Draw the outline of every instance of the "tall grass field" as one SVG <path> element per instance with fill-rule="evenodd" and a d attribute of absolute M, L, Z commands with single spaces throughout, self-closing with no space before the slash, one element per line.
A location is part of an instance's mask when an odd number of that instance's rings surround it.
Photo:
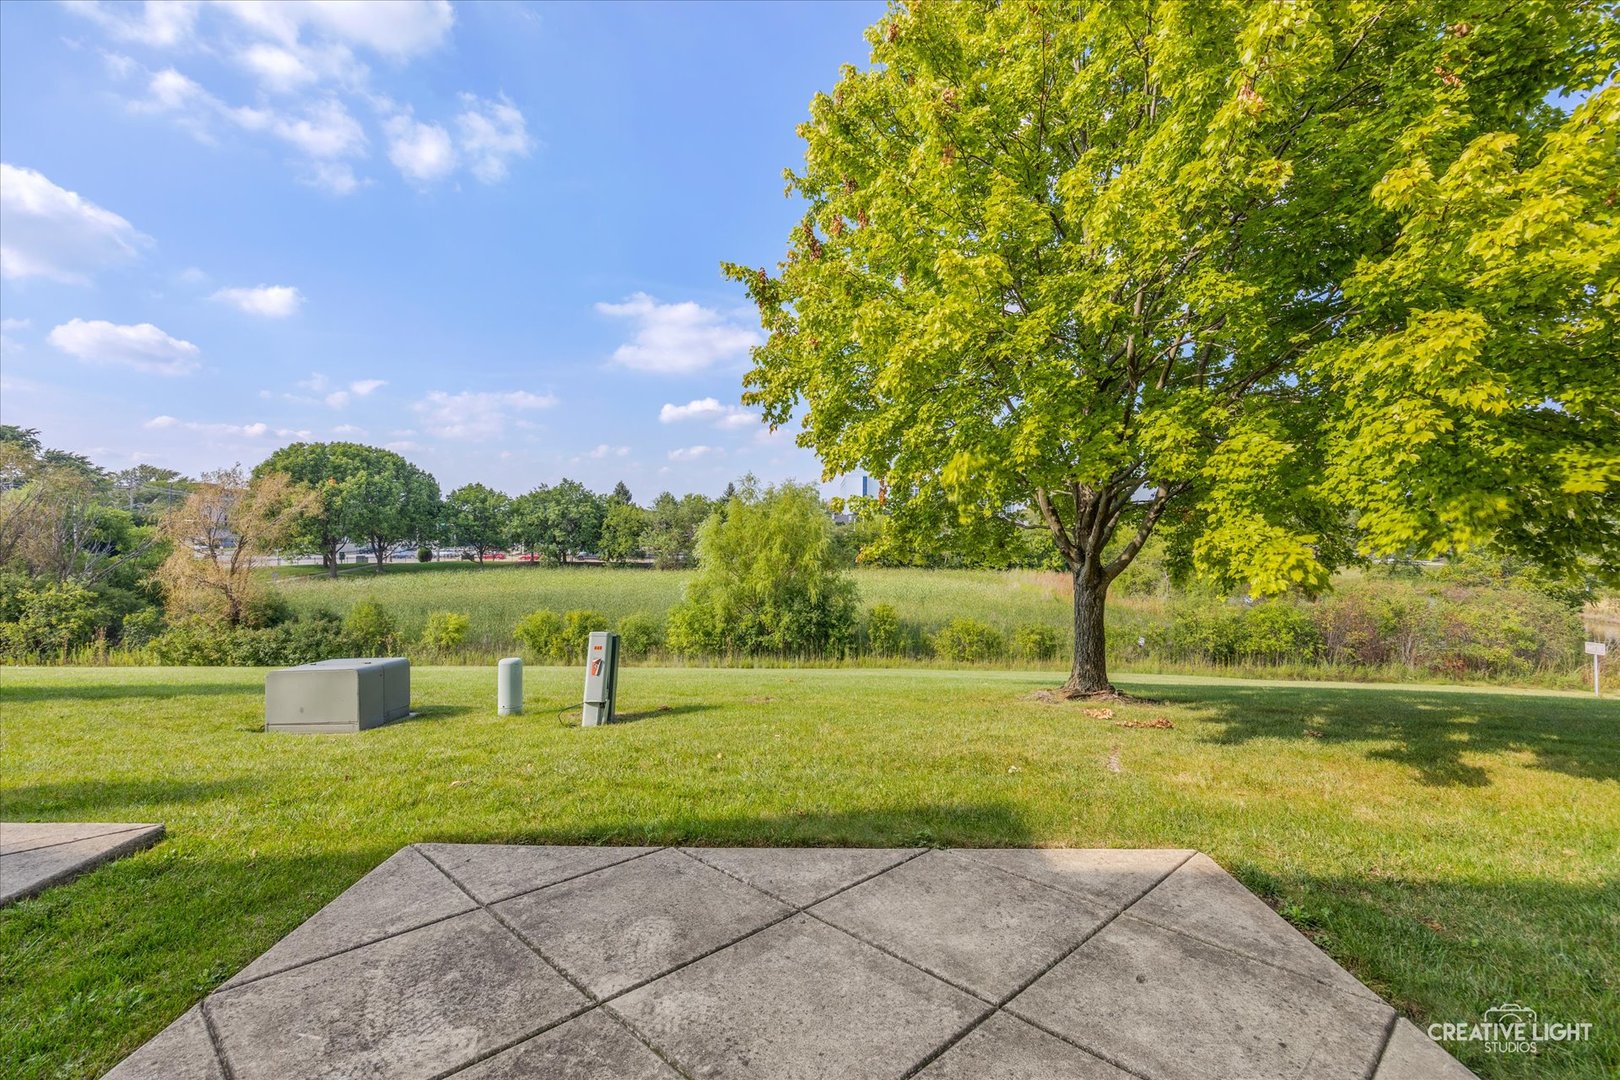
<path fill-rule="evenodd" d="M 1252 605 L 1240 598 L 1170 589 L 1165 582 L 1122 577 L 1110 594 L 1107 619 L 1110 662 L 1117 671 L 1249 674 L 1398 681 L 1488 682 L 1576 689 L 1588 678 L 1579 617 L 1564 604 L 1522 587 L 1353 571 L 1340 574 L 1332 591 L 1313 603 L 1296 597 Z M 399 627 L 399 648 L 424 662 L 481 662 L 520 651 L 512 631 L 521 618 L 537 609 L 597 611 L 608 629 L 630 616 L 661 623 L 681 598 L 692 572 L 609 567 L 457 562 L 347 568 L 334 580 L 305 567 L 273 571 L 279 592 L 300 616 L 323 610 L 342 616 L 363 599 L 380 605 Z M 1071 621 L 1070 580 L 1061 572 L 863 568 L 852 571 L 862 611 L 889 606 L 903 623 L 905 649 L 875 651 L 863 633 L 849 655 L 786 658 L 677 656 L 664 649 L 628 653 L 630 662 L 688 663 L 981 665 L 1056 670 L 1066 667 Z M 973 620 L 1000 637 L 999 651 L 987 657 L 950 656 L 932 646 L 939 629 L 960 618 Z M 469 617 L 468 635 L 454 651 L 414 649 L 431 614 L 449 611 Z M 1034 628 L 1045 632 L 1051 647 L 1037 655 L 1022 647 Z"/>

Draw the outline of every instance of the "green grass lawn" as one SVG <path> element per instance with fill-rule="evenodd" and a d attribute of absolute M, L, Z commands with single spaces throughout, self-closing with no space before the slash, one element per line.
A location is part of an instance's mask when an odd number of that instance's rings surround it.
<path fill-rule="evenodd" d="M 1594 1023 L 1592 1043 L 1548 1045 L 1538 1061 L 1457 1050 L 1481 1075 L 1609 1077 L 1620 1063 L 1620 706 L 1574 695 L 1437 688 L 1275 684 L 1125 675 L 1120 683 L 1161 703 L 1120 706 L 1111 720 L 1030 698 L 1052 675 L 951 671 L 627 669 L 618 726 L 586 730 L 560 723 L 556 709 L 579 698 L 576 670 L 529 669 L 527 716 L 497 719 L 491 669 L 417 668 L 415 719 L 353 737 L 262 734 L 262 671 L 0 668 L 0 813 L 8 820 L 165 821 L 167 840 L 0 914 L 0 1076 L 91 1076 L 107 1068 L 405 843 L 416 841 L 575 843 L 1170 846 L 1202 848 L 1276 906 L 1346 967 L 1416 1021 L 1477 1021 L 1494 1004 L 1520 1001 L 1548 1020 Z M 1117 720 L 1168 717 L 1174 729 L 1127 729 Z"/>

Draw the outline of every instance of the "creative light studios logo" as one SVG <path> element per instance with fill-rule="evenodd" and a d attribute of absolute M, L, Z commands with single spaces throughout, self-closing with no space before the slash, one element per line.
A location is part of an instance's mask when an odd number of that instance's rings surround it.
<path fill-rule="evenodd" d="M 1541 1023 L 1533 1009 L 1517 1003 L 1506 1003 L 1486 1010 L 1482 1021 L 1474 1023 L 1432 1023 L 1428 1029 L 1429 1036 L 1439 1042 L 1483 1042 L 1485 1051 L 1493 1053 L 1537 1053 L 1541 1043 L 1586 1041 L 1589 1037 L 1593 1026 L 1590 1022 L 1564 1023 Z"/>

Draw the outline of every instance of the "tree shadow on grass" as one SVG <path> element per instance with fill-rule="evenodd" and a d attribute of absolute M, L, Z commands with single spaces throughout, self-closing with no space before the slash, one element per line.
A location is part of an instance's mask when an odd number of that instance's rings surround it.
<path fill-rule="evenodd" d="M 129 821 L 123 809 L 180 803 L 202 803 L 238 796 L 253 789 L 257 783 L 250 777 L 219 780 L 181 781 L 160 779 L 103 781 L 99 780 L 69 781 L 19 786 L 0 792 L 0 816 L 9 821 L 50 820 Z"/>
<path fill-rule="evenodd" d="M 421 842 L 686 846 L 898 847 L 991 846 L 1029 846 L 1034 837 L 1013 806 L 1001 803 L 959 803 L 883 804 L 839 810 L 807 809 L 767 814 L 712 815 L 695 808 L 663 812 L 654 817 L 605 814 L 595 823 L 559 829 L 538 820 L 529 828 L 462 829 L 419 837 Z"/>
<path fill-rule="evenodd" d="M 1414 769 L 1423 783 L 1438 786 L 1486 786 L 1491 782 L 1487 770 L 1463 759 L 1465 754 L 1529 754 L 1531 765 L 1581 779 L 1620 780 L 1620 746 L 1614 735 L 1620 728 L 1620 707 L 1608 702 L 1553 695 L 1468 693 L 1373 686 L 1348 688 L 1228 686 L 1167 684 L 1154 687 L 1161 700 L 1197 709 L 1223 729 L 1208 740 L 1221 745 L 1238 745 L 1265 737 L 1344 744 L 1382 744 L 1366 748 L 1367 757 L 1394 762 Z"/>
<path fill-rule="evenodd" d="M 0 684 L 0 704 L 19 704 L 66 700 L 97 701 L 121 701 L 133 698 L 170 699 L 205 696 L 250 695 L 263 692 L 261 684 L 254 682 L 217 682 L 134 683 L 112 682 L 89 684 L 83 683 L 17 686 L 4 679 Z"/>

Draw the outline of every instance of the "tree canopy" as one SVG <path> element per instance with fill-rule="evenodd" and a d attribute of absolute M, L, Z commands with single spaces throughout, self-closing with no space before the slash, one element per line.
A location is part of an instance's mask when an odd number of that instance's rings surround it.
<path fill-rule="evenodd" d="M 439 487 L 433 477 L 392 451 L 350 442 L 328 443 L 295 443 L 277 450 L 252 471 L 255 482 L 270 473 L 281 473 L 316 495 L 285 538 L 289 549 L 319 553 L 330 574 L 336 574 L 338 549 L 345 539 L 367 539 L 377 555 L 379 572 L 386 547 L 403 540 L 417 540 L 429 536 L 437 525 L 440 501 Z"/>
<path fill-rule="evenodd" d="M 1019 529 L 1046 529 L 1075 580 L 1074 693 L 1109 693 L 1101 623 L 1107 588 L 1160 526 L 1207 577 L 1264 592 L 1322 589 L 1334 568 L 1359 555 L 1430 552 L 1488 542 L 1551 561 L 1620 551 L 1616 458 L 1614 116 L 1615 23 L 1602 4 L 1536 2 L 1507 6 L 1213 3 L 1003 4 L 926 2 L 894 7 L 869 33 L 873 66 L 844 69 L 835 90 L 811 101 L 804 167 L 787 175 L 807 210 L 776 273 L 728 263 L 759 306 L 769 339 L 755 351 L 745 399 L 780 426 L 804 407 L 801 439 L 834 474 L 862 470 L 887 479 L 892 524 L 924 544 L 947 514 L 988 545 Z M 1547 100 L 1561 90 L 1589 100 L 1569 114 Z"/>
<path fill-rule="evenodd" d="M 478 482 L 455 489 L 445 497 L 444 515 L 447 532 L 452 542 L 475 550 L 479 562 L 483 562 L 488 552 L 500 548 L 506 541 L 511 498 Z"/>

